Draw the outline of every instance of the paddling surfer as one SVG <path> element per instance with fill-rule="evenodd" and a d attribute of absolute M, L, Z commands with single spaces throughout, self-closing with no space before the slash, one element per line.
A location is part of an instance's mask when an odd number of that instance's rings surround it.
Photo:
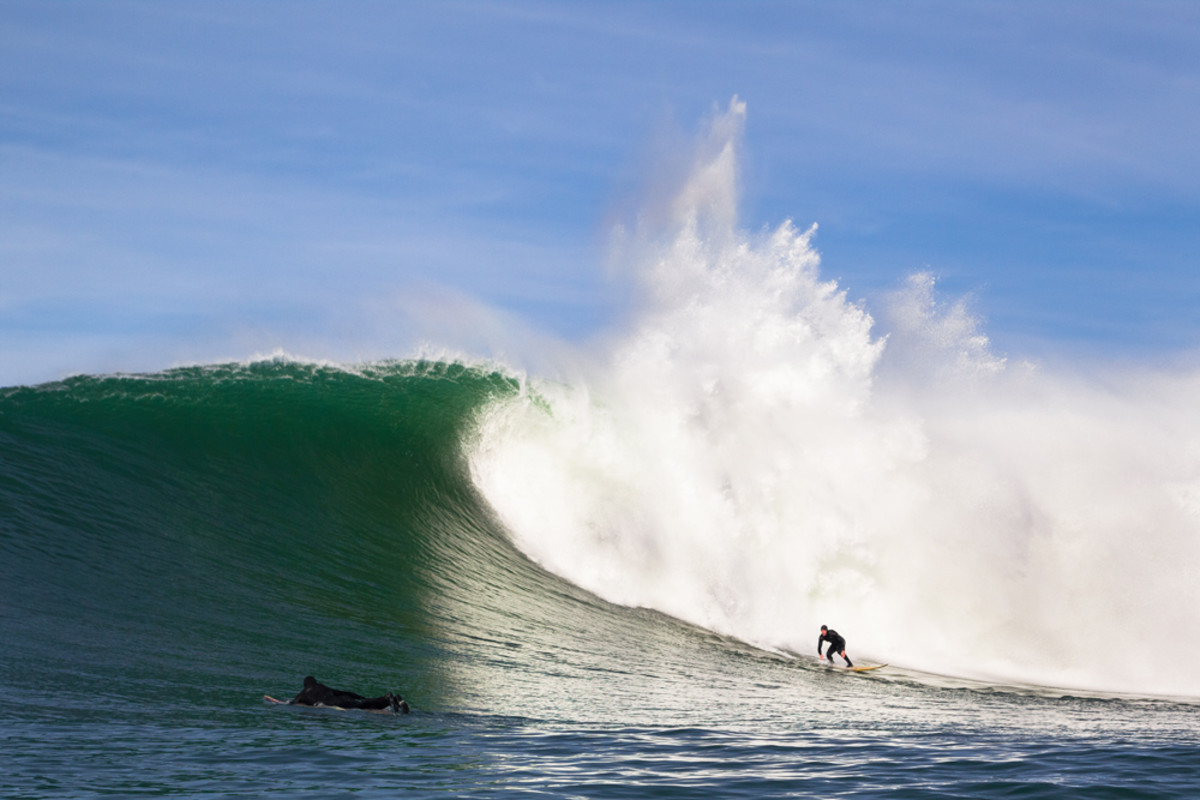
<path fill-rule="evenodd" d="M 822 624 L 821 629 L 821 634 L 818 640 L 818 654 L 821 659 L 827 657 L 822 654 L 822 644 L 828 641 L 829 647 L 827 652 L 831 665 L 835 654 L 839 655 L 845 660 L 847 668 L 854 666 L 845 651 L 846 643 L 845 639 L 834 630 L 830 629 L 826 626 Z"/>
<path fill-rule="evenodd" d="M 333 689 L 320 683 L 312 676 L 306 676 L 304 680 L 304 687 L 289 703 L 310 706 L 330 706 L 346 709 L 385 710 L 390 708 L 394 713 L 409 713 L 409 707 L 402 697 L 390 692 L 383 696 L 372 698 L 368 698 L 353 692 Z"/>

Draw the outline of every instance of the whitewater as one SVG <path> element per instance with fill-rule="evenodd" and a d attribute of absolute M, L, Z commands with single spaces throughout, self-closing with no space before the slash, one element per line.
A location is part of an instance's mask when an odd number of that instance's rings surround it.
<path fill-rule="evenodd" d="M 642 302 L 631 328 L 587 357 L 576 381 L 532 381 L 528 392 L 487 414 L 472 453 L 472 474 L 522 550 L 544 567 L 616 604 L 650 608 L 769 650 L 811 654 L 819 624 L 831 624 L 850 636 L 852 654 L 936 674 L 1012 683 L 1153 695 L 1200 696 L 1200 426 L 1200 375 L 1111 369 L 1084 376 L 996 356 L 964 300 L 941 300 L 930 273 L 913 274 L 890 298 L 878 321 L 833 281 L 822 278 L 813 227 L 746 232 L 737 225 L 737 163 L 745 106 L 735 99 L 697 146 L 694 167 L 665 214 L 664 231 L 636 232 L 631 265 L 640 282 Z"/>

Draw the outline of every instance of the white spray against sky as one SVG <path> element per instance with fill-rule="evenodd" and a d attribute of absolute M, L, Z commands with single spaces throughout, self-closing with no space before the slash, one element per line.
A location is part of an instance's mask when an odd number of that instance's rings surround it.
<path fill-rule="evenodd" d="M 666 235 L 647 238 L 635 258 L 645 294 L 638 315 L 589 376 L 571 384 L 542 382 L 484 419 L 472 458 L 473 475 L 523 551 L 546 568 L 612 602 L 654 609 L 763 647 L 813 654 L 822 622 L 845 634 L 852 654 L 943 674 L 1109 691 L 1200 696 L 1200 402 L 1200 375 L 1093 380 L 1059 377 L 996 357 L 965 306 L 939 302 L 930 275 L 913 275 L 880 314 L 886 333 L 832 281 L 822 281 L 812 236 L 786 223 L 772 232 L 749 234 L 736 227 L 736 153 L 746 109 L 735 99 L 697 147 L 696 164 L 667 211 Z"/>

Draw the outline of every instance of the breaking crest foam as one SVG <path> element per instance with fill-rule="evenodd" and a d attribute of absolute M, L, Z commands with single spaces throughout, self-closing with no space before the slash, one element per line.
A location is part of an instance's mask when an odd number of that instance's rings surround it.
<path fill-rule="evenodd" d="M 638 316 L 600 354 L 588 354 L 589 374 L 569 384 L 537 382 L 517 399 L 495 405 L 483 419 L 470 456 L 474 478 L 522 550 L 546 568 L 614 603 L 648 607 L 763 647 L 811 653 L 821 622 L 845 634 L 853 658 L 874 657 L 936 673 L 1103 690 L 1200 696 L 1193 662 L 1200 653 L 1200 582 L 1200 379 L 1190 374 L 1081 379 L 998 358 L 965 305 L 939 300 L 931 275 L 912 275 L 876 318 L 834 282 L 821 279 L 814 227 L 800 231 L 789 222 L 759 235 L 738 229 L 736 217 L 736 149 L 746 109 L 735 100 L 699 145 L 694 169 L 660 219 L 668 221 L 631 251 L 642 290 Z"/>

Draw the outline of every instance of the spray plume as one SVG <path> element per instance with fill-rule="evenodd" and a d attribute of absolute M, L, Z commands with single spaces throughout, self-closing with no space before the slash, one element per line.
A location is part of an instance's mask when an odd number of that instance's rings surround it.
<path fill-rule="evenodd" d="M 639 251 L 643 304 L 635 321 L 599 359 L 591 375 L 573 384 L 544 383 L 486 415 L 471 454 L 473 475 L 523 551 L 546 568 L 612 602 L 657 610 L 766 648 L 811 652 L 820 623 L 828 621 L 849 637 L 851 652 L 942 674 L 1111 691 L 1200 696 L 1200 678 L 1192 667 L 1200 652 L 1200 429 L 1200 379 L 1193 375 L 1146 375 L 1105 382 L 1053 376 L 997 358 L 964 304 L 939 305 L 930 275 L 913 275 L 884 309 L 891 331 L 878 336 L 872 316 L 831 281 L 821 281 L 813 227 L 801 232 L 790 223 L 754 236 L 736 228 L 736 153 L 746 108 L 735 99 L 698 144 L 695 167 L 673 199 L 666 233 Z"/>

